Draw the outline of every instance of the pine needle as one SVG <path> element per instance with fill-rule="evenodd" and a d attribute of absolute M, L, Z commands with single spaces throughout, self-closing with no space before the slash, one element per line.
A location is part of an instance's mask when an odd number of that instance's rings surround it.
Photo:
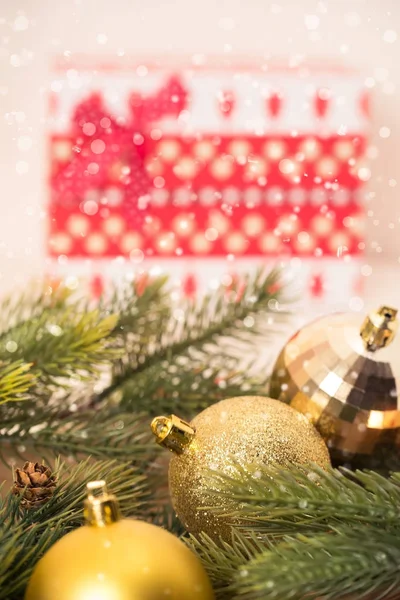
<path fill-rule="evenodd" d="M 0 364 L 0 404 L 7 402 L 24 400 L 29 398 L 28 392 L 37 380 L 37 376 L 31 372 L 32 363 L 27 363 L 20 360 L 7 363 Z"/>

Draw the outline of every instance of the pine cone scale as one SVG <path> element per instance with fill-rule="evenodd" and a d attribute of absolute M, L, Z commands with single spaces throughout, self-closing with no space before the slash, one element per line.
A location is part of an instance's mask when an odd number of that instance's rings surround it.
<path fill-rule="evenodd" d="M 16 470 L 16 475 L 15 475 L 18 485 L 22 486 L 26 486 L 30 484 L 30 480 L 28 475 L 19 469 Z"/>

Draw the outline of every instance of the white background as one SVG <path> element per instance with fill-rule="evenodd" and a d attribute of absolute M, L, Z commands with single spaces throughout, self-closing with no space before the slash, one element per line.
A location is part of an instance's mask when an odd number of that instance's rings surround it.
<path fill-rule="evenodd" d="M 372 196 L 368 207 L 367 256 L 365 261 L 374 267 L 368 279 L 368 289 L 376 294 L 390 283 L 389 297 L 399 296 L 398 260 L 400 253 L 400 207 L 398 197 L 400 186 L 399 120 L 400 92 L 400 3 L 396 0 L 275 0 L 200 0 L 0 0 L 0 161 L 1 201 L 0 236 L 0 283 L 2 291 L 44 269 L 44 238 L 46 191 L 45 139 L 44 135 L 45 95 L 52 57 L 63 52 L 114 55 L 123 53 L 134 58 L 156 55 L 185 57 L 189 62 L 193 54 L 224 55 L 234 61 L 236 56 L 247 59 L 263 56 L 271 60 L 291 59 L 314 63 L 326 59 L 362 70 L 374 94 L 374 116 L 372 143 L 376 146 L 372 177 L 369 186 Z M 390 129 L 390 137 L 380 137 L 381 127 Z"/>

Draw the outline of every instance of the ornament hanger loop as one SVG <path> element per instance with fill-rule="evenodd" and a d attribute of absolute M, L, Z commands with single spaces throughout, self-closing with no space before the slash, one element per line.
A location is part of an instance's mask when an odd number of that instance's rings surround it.
<path fill-rule="evenodd" d="M 88 483 L 86 487 L 89 499 L 90 498 L 100 497 L 108 493 L 106 481 L 104 480 L 96 480 L 98 481 L 93 481 Z"/>
<path fill-rule="evenodd" d="M 103 480 L 89 482 L 86 487 L 88 496 L 84 504 L 84 513 L 86 524 L 94 526 L 103 527 L 114 523 L 120 519 L 119 505 L 117 499 L 114 495 L 108 493 L 106 482 Z"/>

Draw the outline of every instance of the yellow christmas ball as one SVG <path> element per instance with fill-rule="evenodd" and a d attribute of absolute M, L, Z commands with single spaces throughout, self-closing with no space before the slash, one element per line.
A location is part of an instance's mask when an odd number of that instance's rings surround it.
<path fill-rule="evenodd" d="M 119 518 L 118 506 L 115 497 L 107 493 L 104 482 L 93 482 L 89 485 L 89 496 L 86 505 L 86 519 L 88 524 L 66 535 L 53 546 L 39 562 L 34 571 L 26 591 L 25 600 L 160 600 L 164 598 L 171 600 L 213 600 L 214 596 L 208 576 L 197 558 L 182 542 L 169 532 L 145 522 Z M 100 490 L 100 496 L 94 495 Z"/>
<path fill-rule="evenodd" d="M 336 314 L 325 316 L 304 327 L 289 340 L 280 353 L 273 370 L 270 393 L 273 397 L 283 401 L 307 416 L 316 427 L 327 444 L 335 464 L 349 464 L 355 468 L 399 470 L 400 430 L 400 335 L 396 336 L 397 324 L 397 310 L 384 305 L 365 318 L 353 313 Z"/>
<path fill-rule="evenodd" d="M 207 408 L 192 420 L 190 424 L 173 415 L 169 417 L 156 417 L 152 423 L 152 430 L 158 442 L 174 452 L 169 467 L 169 485 L 172 502 L 178 516 L 188 531 L 195 535 L 204 532 L 217 541 L 221 538 L 229 541 L 231 537 L 231 524 L 240 522 L 217 517 L 207 508 L 217 505 L 228 513 L 232 506 L 232 500 L 222 495 L 216 496 L 215 491 L 210 485 L 209 470 L 215 470 L 229 475 L 232 468 L 232 461 L 244 467 L 252 465 L 303 463 L 315 463 L 323 467 L 330 466 L 329 453 L 322 439 L 306 417 L 284 404 L 266 397 L 237 397 L 219 402 Z"/>

